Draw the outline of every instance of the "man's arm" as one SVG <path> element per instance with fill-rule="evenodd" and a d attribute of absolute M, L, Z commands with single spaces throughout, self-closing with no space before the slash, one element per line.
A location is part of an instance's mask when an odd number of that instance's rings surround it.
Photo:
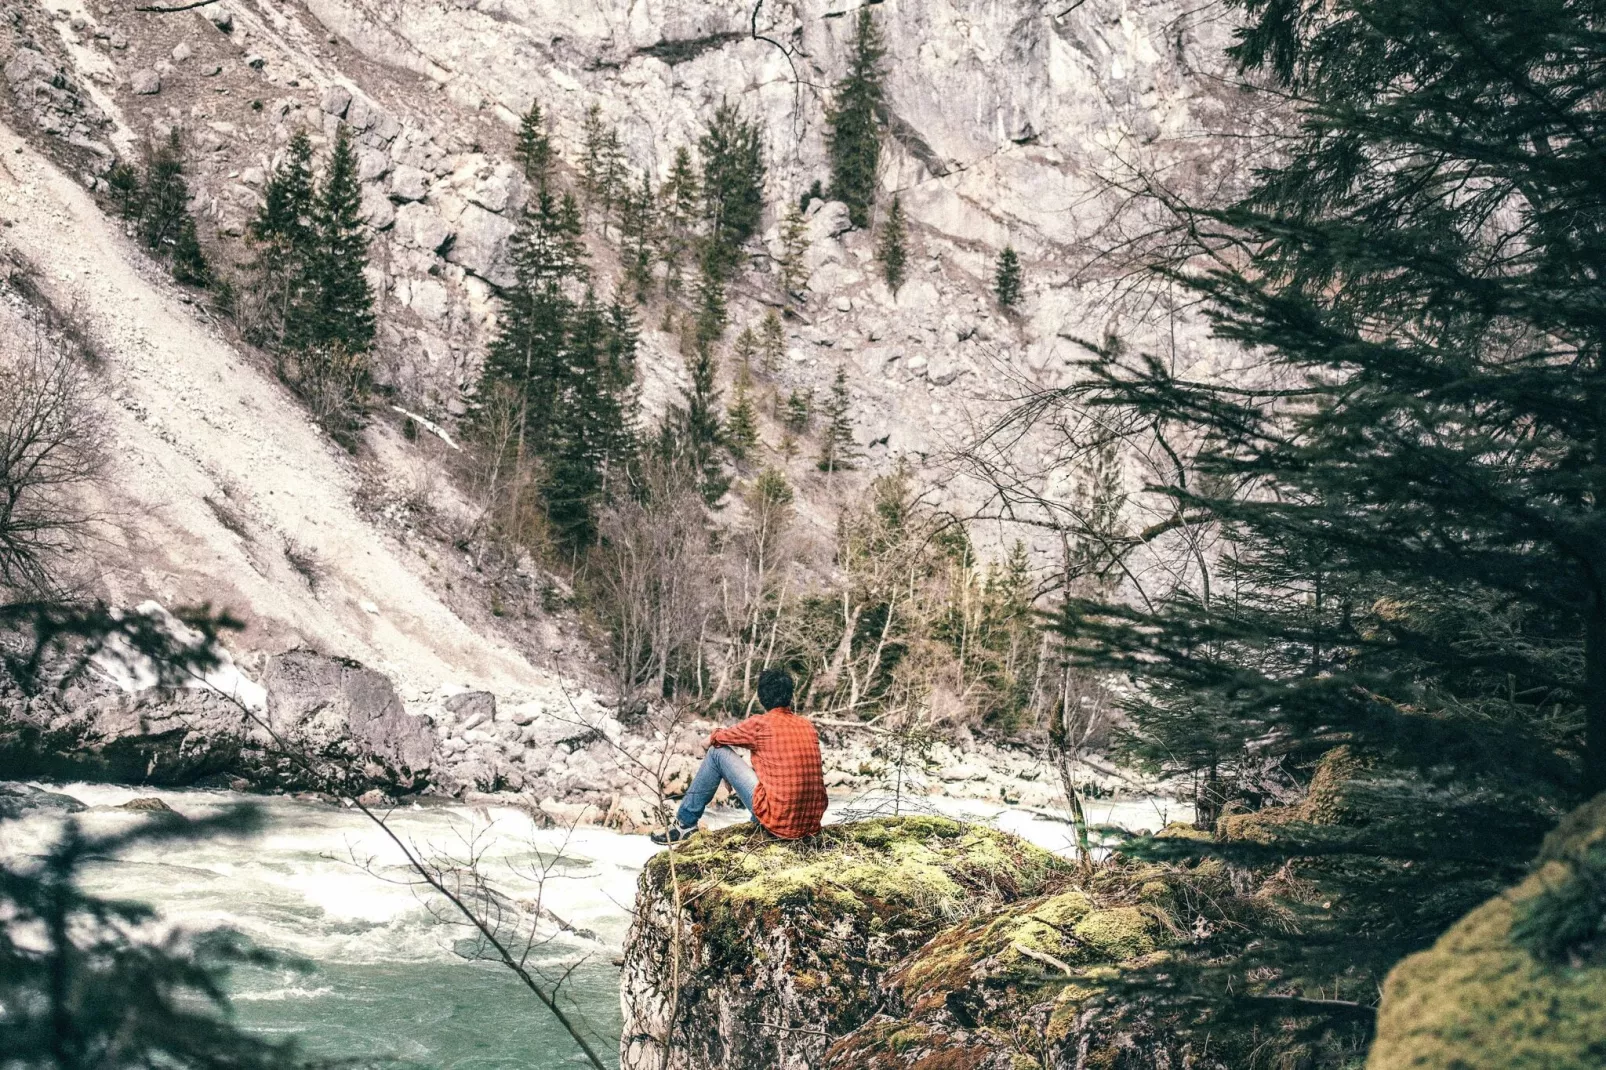
<path fill-rule="evenodd" d="M 758 743 L 762 733 L 763 723 L 759 715 L 747 719 L 733 726 L 717 729 L 710 734 L 708 746 L 736 746 L 750 748 Z"/>

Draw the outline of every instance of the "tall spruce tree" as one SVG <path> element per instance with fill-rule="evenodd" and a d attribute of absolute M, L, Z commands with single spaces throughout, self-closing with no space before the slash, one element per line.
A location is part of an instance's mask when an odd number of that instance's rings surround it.
<path fill-rule="evenodd" d="M 1006 309 L 1012 309 L 1018 304 L 1021 295 L 1022 273 L 1018 255 L 1012 245 L 1007 245 L 997 258 L 993 286 L 994 296 L 1000 306 Z"/>
<path fill-rule="evenodd" d="M 546 191 L 550 183 L 554 158 L 554 151 L 539 102 L 533 99 L 529 108 L 522 117 L 516 138 L 513 155 L 519 164 L 525 180 L 536 194 Z"/>
<path fill-rule="evenodd" d="M 288 143 L 284 156 L 265 185 L 263 202 L 247 231 L 254 253 L 249 270 L 263 316 L 253 332 L 255 341 L 276 348 L 284 344 L 291 323 L 303 318 L 311 261 L 318 244 L 314 227 L 315 197 L 311 142 L 304 131 L 298 131 Z"/>
<path fill-rule="evenodd" d="M 718 340 L 723 336 L 728 320 L 726 297 L 726 275 L 717 250 L 711 244 L 705 248 L 700 261 L 695 295 L 696 301 L 695 335 L 699 343 L 706 345 Z"/>
<path fill-rule="evenodd" d="M 809 244 L 807 233 L 807 223 L 801 211 L 794 206 L 788 209 L 781 226 L 782 253 L 777 264 L 782 300 L 786 305 L 803 299 L 802 291 L 808 285 L 809 273 L 806 260 Z"/>
<path fill-rule="evenodd" d="M 724 440 L 730 454 L 735 461 L 744 462 L 750 458 L 759 441 L 759 433 L 756 408 L 752 402 L 750 377 L 739 373 L 735 385 L 734 399 L 726 414 Z"/>
<path fill-rule="evenodd" d="M 724 100 L 717 108 L 698 144 L 702 162 L 701 188 L 706 229 L 704 262 L 726 276 L 735 268 L 741 247 L 760 227 L 763 215 L 765 170 L 762 133 L 757 122 L 745 119 L 736 105 Z"/>
<path fill-rule="evenodd" d="M 843 470 L 852 470 L 860 454 L 854 438 L 851 416 L 851 396 L 847 383 L 845 369 L 839 367 L 823 409 L 825 424 L 822 434 L 820 455 L 816 467 L 828 474 Z"/>
<path fill-rule="evenodd" d="M 696 227 L 700 211 L 701 189 L 690 151 L 685 145 L 676 148 L 670 171 L 659 193 L 659 256 L 665 267 L 664 287 L 666 294 L 673 294 L 680 289 L 685 267 L 692 254 L 696 238 Z"/>
<path fill-rule="evenodd" d="M 681 400 L 665 421 L 660 438 L 660 451 L 685 464 L 698 474 L 698 488 L 708 506 L 716 506 L 729 488 L 731 480 L 723 461 L 725 446 L 719 391 L 716 384 L 717 365 L 710 344 L 700 342 L 695 347 L 689 363 L 691 382 L 683 391 Z"/>
<path fill-rule="evenodd" d="M 1131 748 L 1159 768 L 1194 775 L 1218 792 L 1206 809 L 1259 804 L 1241 771 L 1274 760 L 1308 776 L 1317 754 L 1343 743 L 1349 763 L 1343 804 L 1367 815 L 1369 826 L 1345 831 L 1334 816 L 1269 837 L 1255 860 L 1341 889 L 1293 933 L 1233 955 L 1240 974 L 1213 987 L 1214 999 L 1269 981 L 1290 992 L 1372 1003 L 1381 974 L 1524 866 L 1555 807 L 1606 787 L 1606 345 L 1600 145 L 1606 121 L 1594 98 L 1605 50 L 1596 6 L 1473 0 L 1450 6 L 1363 0 L 1343 5 L 1241 4 L 1248 20 L 1232 53 L 1249 85 L 1266 84 L 1299 112 L 1241 200 L 1183 210 L 1190 245 L 1156 267 L 1202 302 L 1220 338 L 1256 353 L 1256 379 L 1225 384 L 1176 371 L 1171 357 L 1100 345 L 1068 402 L 1151 442 L 1198 444 L 1181 477 L 1153 490 L 1170 518 L 1162 531 L 1100 539 L 1095 570 L 1120 575 L 1125 555 L 1169 531 L 1215 540 L 1207 578 L 1144 603 L 1091 594 L 1068 599 L 1062 627 L 1072 659 L 1092 670 L 1130 675 Z M 1489 799 L 1480 819 L 1447 829 L 1436 806 L 1474 806 Z M 1313 1016 L 1353 1013 L 1309 1002 Z"/>
<path fill-rule="evenodd" d="M 765 375 L 773 375 L 778 371 L 781 359 L 785 354 L 785 343 L 783 326 L 780 317 L 774 310 L 767 312 L 761 324 L 760 337 L 760 366 Z"/>
<path fill-rule="evenodd" d="M 183 144 L 178 130 L 176 126 L 153 154 L 146 179 L 142 184 L 135 181 L 135 188 L 143 187 L 139 197 L 138 233 L 143 242 L 158 258 L 167 261 L 177 281 L 193 285 L 206 285 L 210 280 L 210 269 L 200 245 L 194 219 L 188 209 L 190 196 L 185 176 Z"/>
<path fill-rule="evenodd" d="M 907 222 L 901 203 L 901 196 L 895 194 L 883 226 L 877 249 L 877 258 L 880 263 L 884 280 L 895 296 L 906 278 L 907 262 Z"/>
<path fill-rule="evenodd" d="M 859 10 L 848 70 L 835 87 L 834 99 L 827 112 L 827 139 L 831 160 L 831 195 L 848 206 L 851 222 L 860 229 L 868 226 L 875 197 L 881 150 L 880 111 L 883 99 L 883 73 L 880 66 L 884 51 L 871 9 L 867 4 Z"/>
<path fill-rule="evenodd" d="M 375 330 L 372 290 L 363 271 L 368 265 L 368 240 L 366 228 L 360 218 L 361 192 L 355 155 L 347 128 L 343 123 L 337 132 L 328 167 L 317 193 L 312 221 L 315 244 L 307 269 L 308 301 L 304 317 L 288 325 L 290 341 L 299 349 L 336 345 L 351 354 L 365 353 L 372 346 Z"/>
<path fill-rule="evenodd" d="M 653 245 L 655 229 L 655 198 L 649 175 L 644 172 L 638 187 L 626 190 L 622 197 L 620 211 L 621 260 L 629 287 L 638 303 L 645 303 L 652 289 L 654 261 Z"/>

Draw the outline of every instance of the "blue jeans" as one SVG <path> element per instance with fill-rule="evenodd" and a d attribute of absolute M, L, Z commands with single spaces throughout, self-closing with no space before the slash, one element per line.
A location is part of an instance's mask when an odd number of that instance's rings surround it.
<path fill-rule="evenodd" d="M 708 750 L 677 811 L 676 822 L 682 828 L 695 828 L 722 781 L 727 784 L 751 814 L 753 795 L 759 777 L 749 764 L 732 747 L 716 746 Z"/>

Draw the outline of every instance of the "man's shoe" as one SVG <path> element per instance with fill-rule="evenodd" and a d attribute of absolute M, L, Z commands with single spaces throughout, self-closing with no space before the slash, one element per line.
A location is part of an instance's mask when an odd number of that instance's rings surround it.
<path fill-rule="evenodd" d="M 676 843 L 690 836 L 697 831 L 696 827 L 688 828 L 682 827 L 677 823 L 673 823 L 663 831 L 651 833 L 650 838 L 655 844 L 666 845 Z"/>

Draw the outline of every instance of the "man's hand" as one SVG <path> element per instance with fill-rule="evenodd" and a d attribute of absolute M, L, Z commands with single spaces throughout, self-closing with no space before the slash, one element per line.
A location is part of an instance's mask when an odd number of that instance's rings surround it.
<path fill-rule="evenodd" d="M 707 740 L 705 742 L 705 750 L 712 749 L 720 745 L 715 738 L 715 733 L 711 733 Z"/>

